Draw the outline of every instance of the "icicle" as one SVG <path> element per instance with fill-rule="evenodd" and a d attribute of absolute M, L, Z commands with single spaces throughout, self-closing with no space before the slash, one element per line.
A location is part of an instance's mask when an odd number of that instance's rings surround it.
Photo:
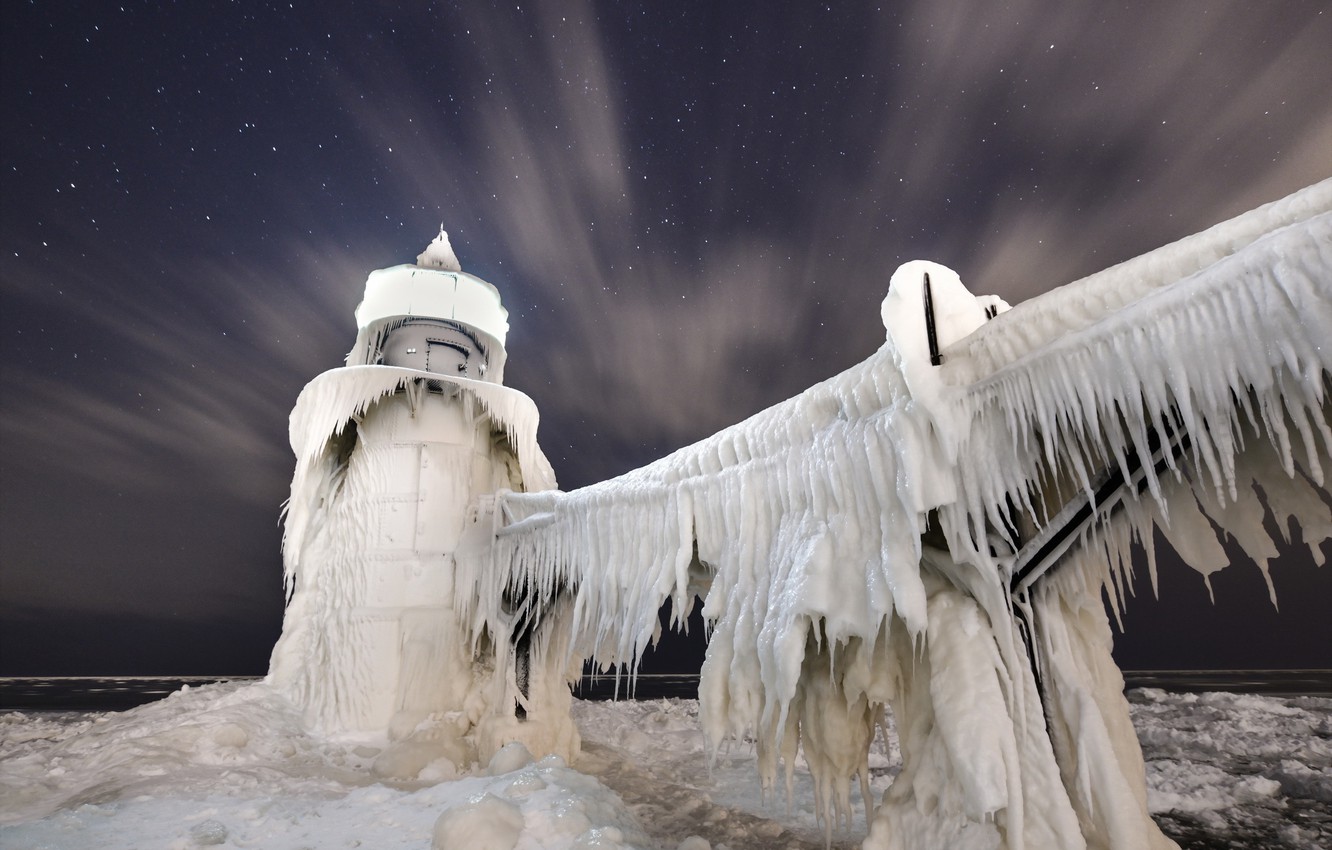
<path fill-rule="evenodd" d="M 1117 616 L 1127 594 L 1127 551 L 1135 539 L 1144 544 L 1155 589 L 1154 525 L 1206 579 L 1227 562 L 1209 515 L 1261 558 L 1269 551 L 1253 519 L 1255 479 L 1276 521 L 1297 515 L 1308 534 L 1332 534 L 1324 501 L 1304 498 L 1321 480 L 1332 443 L 1325 400 L 1332 367 L 1332 184 L 1327 183 L 992 317 L 995 301 L 970 296 L 945 268 L 917 262 L 898 271 L 882 308 L 889 341 L 866 361 L 734 427 L 622 477 L 565 494 L 505 493 L 496 500 L 516 533 L 501 535 L 485 568 L 476 567 L 475 623 L 496 618 L 497 594 L 515 578 L 572 596 L 572 647 L 604 664 L 633 666 L 654 635 L 661 603 L 686 601 L 696 554 L 711 582 L 702 609 L 712 641 L 700 688 L 700 711 L 714 753 L 726 735 L 754 734 L 765 788 L 801 746 L 814 773 L 822 822 L 842 819 L 861 744 L 821 728 L 824 718 L 852 713 L 845 729 L 871 729 L 886 703 L 918 720 L 904 777 L 885 798 L 880 818 L 904 818 L 903 835 L 976 831 L 997 841 L 1000 812 L 1011 846 L 1076 846 L 1082 821 L 1100 846 L 1134 847 L 1160 844 L 1137 789 L 1106 776 L 1133 762 L 1120 712 L 1100 593 L 1108 589 Z M 1014 601 L 1007 593 L 1015 558 L 991 539 L 1026 544 L 1057 517 L 1068 499 L 1095 509 L 1096 522 L 1079 533 L 1049 587 Z M 941 364 L 933 366 L 919 296 L 928 271 Z M 1041 692 L 1018 632 L 1022 615 L 1035 621 Z M 498 418 L 524 422 L 523 414 L 478 391 L 475 397 Z M 1096 484 L 1107 470 L 1123 474 L 1124 491 L 1098 495 Z M 846 674 L 868 642 L 873 671 L 854 678 Z M 1150 460 L 1157 445 L 1174 439 L 1187 448 Z M 903 846 L 875 830 L 866 848 Z M 1042 696 L 1058 728 L 1046 732 Z M 931 802 L 917 807 L 913 782 Z"/>

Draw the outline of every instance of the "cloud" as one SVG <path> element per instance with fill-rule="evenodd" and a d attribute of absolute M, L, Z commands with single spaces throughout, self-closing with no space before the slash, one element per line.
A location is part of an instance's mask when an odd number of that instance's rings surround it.
<path fill-rule="evenodd" d="M 922 77 L 921 100 L 938 105 L 962 99 L 961 112 L 972 117 L 972 136 L 946 140 L 938 130 L 927 147 L 951 151 L 945 159 L 966 159 L 965 145 L 977 146 L 977 133 L 1007 167 L 977 216 L 961 233 L 981 249 L 953 244 L 977 279 L 994 282 L 1006 298 L 1021 299 L 1181 237 L 1327 177 L 1332 171 L 1332 92 L 1322 85 L 1332 21 L 1313 7 L 1294 7 L 1278 17 L 1250 7 L 1113 9 L 1030 3 L 1010 4 L 1011 25 L 981 26 L 944 4 L 921 4 L 903 46 L 932 69 Z"/>
<path fill-rule="evenodd" d="M 199 64 L 199 87 L 226 95 L 172 100 L 173 121 L 118 124 L 111 154 L 97 154 L 98 121 L 139 114 L 127 76 L 110 101 L 92 80 L 75 105 L 99 120 L 59 124 L 65 105 L 14 99 L 34 124 L 6 138 L 4 184 L 23 202 L 4 205 L 0 229 L 5 359 L 0 367 L 3 496 L 21 506 L 36 487 L 87 488 L 87 505 L 118 491 L 150 494 L 158 511 L 116 545 L 143 558 L 180 557 L 157 546 L 161 524 L 253 534 L 237 517 L 274 516 L 293 466 L 285 441 L 286 417 L 303 383 L 340 362 L 355 336 L 352 315 L 368 270 L 411 260 L 443 218 L 465 267 L 497 284 L 512 315 L 507 381 L 539 402 L 543 445 L 567 485 L 615 474 L 733 423 L 863 359 L 884 339 L 877 308 L 896 265 L 919 256 L 954 266 L 974 288 L 1019 300 L 1185 235 L 1332 174 L 1332 94 L 1324 84 L 1332 21 L 1313 4 L 1112 9 L 1017 1 L 979 15 L 967 3 L 838 6 L 795 16 L 733 6 L 643 8 L 638 15 L 586 2 L 422 11 L 367 8 L 324 19 L 315 11 L 255 35 L 246 84 Z M 193 551 L 181 569 L 198 580 L 233 568 L 214 552 Z M 69 572 L 98 569 L 93 539 L 63 555 Z M 51 498 L 52 528 L 79 529 L 78 506 Z M 49 194 L 66 166 L 79 173 L 79 190 Z M 29 533 L 7 509 L 6 552 Z M 119 578 L 108 570 L 93 594 L 112 598 Z M 36 588 L 49 566 L 23 566 Z"/>
<path fill-rule="evenodd" d="M 228 491 L 229 497 L 249 501 L 271 498 L 272 492 L 255 484 L 285 476 L 291 459 L 279 441 L 287 413 L 301 384 L 338 350 L 348 348 L 350 298 L 330 298 L 311 283 L 325 277 L 353 281 L 365 273 L 326 253 L 295 250 L 303 272 L 295 279 L 276 278 L 274 269 L 167 258 L 130 263 L 113 255 L 94 254 L 94 262 L 59 269 L 57 277 L 49 265 L 8 263 L 3 279 L 17 309 L 32 320 L 16 330 L 40 346 L 43 336 L 52 340 L 48 357 L 10 359 L 0 372 L 7 404 L 0 413 L 0 425 L 8 435 L 8 465 L 89 478 L 102 486 L 170 490 L 181 486 L 181 465 L 214 470 L 210 486 Z"/>
<path fill-rule="evenodd" d="M 1320 83 L 1329 23 L 1315 16 L 1277 18 L 1238 8 L 1105 11 L 1014 2 L 987 24 L 957 4 L 915 4 L 899 15 L 865 14 L 859 31 L 839 30 L 843 57 L 808 57 L 829 33 L 753 22 L 744 65 L 708 83 L 723 123 L 691 125 L 679 136 L 658 117 L 676 108 L 644 97 L 676 78 L 682 100 L 697 90 L 689 67 L 642 68 L 615 21 L 598 22 L 590 4 L 458 17 L 448 27 L 469 37 L 452 48 L 485 90 L 446 117 L 428 105 L 455 84 L 422 80 L 408 63 L 376 61 L 347 71 L 342 95 L 366 139 L 393 139 L 401 193 L 415 197 L 426 187 L 445 196 L 470 229 L 460 256 L 504 257 L 497 283 L 514 313 L 509 382 L 534 395 L 575 462 L 591 463 L 598 449 L 641 463 L 640 446 L 674 446 L 733 422 L 864 357 L 883 339 L 876 308 L 896 264 L 922 255 L 958 267 L 977 288 L 1021 300 L 1290 192 L 1332 171 L 1331 96 Z M 741 24 L 720 15 L 695 53 L 700 68 L 714 69 Z M 773 104 L 786 123 L 769 120 L 754 104 Z M 393 91 L 393 98 L 365 97 L 366 91 Z"/>

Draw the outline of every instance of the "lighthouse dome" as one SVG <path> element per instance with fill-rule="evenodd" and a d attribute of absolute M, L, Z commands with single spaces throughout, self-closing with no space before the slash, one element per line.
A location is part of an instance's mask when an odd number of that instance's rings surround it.
<path fill-rule="evenodd" d="M 500 383 L 505 355 L 504 346 L 508 330 L 508 315 L 495 286 L 462 270 L 443 227 L 438 235 L 417 258 L 417 263 L 400 265 L 370 272 L 363 297 L 355 312 L 358 329 L 357 345 L 349 355 L 348 363 L 399 365 L 441 373 Z"/>

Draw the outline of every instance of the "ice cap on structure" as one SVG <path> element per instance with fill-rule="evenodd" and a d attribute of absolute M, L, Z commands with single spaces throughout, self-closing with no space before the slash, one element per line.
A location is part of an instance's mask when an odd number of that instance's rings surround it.
<path fill-rule="evenodd" d="M 437 269 L 458 272 L 463 270 L 450 243 L 448 235 L 441 223 L 439 235 L 417 257 L 416 265 L 420 267 Z"/>
<path fill-rule="evenodd" d="M 939 347 L 943 348 L 968 335 L 986 322 L 987 303 L 972 294 L 961 282 L 956 272 L 938 263 L 916 260 L 902 265 L 891 277 L 888 293 L 882 303 L 881 314 L 887 332 L 903 355 L 919 360 L 928 360 L 929 354 L 923 311 L 926 281 L 929 281 L 933 314 Z"/>

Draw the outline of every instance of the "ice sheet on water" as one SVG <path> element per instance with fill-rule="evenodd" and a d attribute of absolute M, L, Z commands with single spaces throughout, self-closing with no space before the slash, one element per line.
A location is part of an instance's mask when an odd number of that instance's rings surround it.
<path fill-rule="evenodd" d="M 752 775 L 756 757 L 751 743 L 733 742 L 709 769 L 695 700 L 574 703 L 574 715 L 586 744 L 584 755 L 567 767 L 554 760 L 517 760 L 513 770 L 492 775 L 386 783 L 369 774 L 367 745 L 312 736 L 302 728 L 296 711 L 262 686 L 218 685 L 192 689 L 162 702 L 118 714 L 0 714 L 0 843 L 6 847 L 79 846 L 114 848 L 207 846 L 202 840 L 226 834 L 224 846 L 259 846 L 272 850 L 306 847 L 429 847 L 439 820 L 451 811 L 459 821 L 490 794 L 522 811 L 524 848 L 573 848 L 597 838 L 602 846 L 674 849 L 692 836 L 700 849 L 822 848 L 824 835 L 815 817 L 813 780 L 803 762 L 796 764 L 794 805 L 762 797 Z M 1309 850 L 1332 842 L 1332 748 L 1332 699 L 1183 694 L 1143 689 L 1130 693 L 1133 722 L 1143 742 L 1151 807 L 1171 835 L 1209 848 L 1241 842 L 1277 850 Z M 903 765 L 892 719 L 871 744 L 872 789 L 880 794 Z M 864 810 L 857 800 L 852 826 L 834 833 L 834 847 L 851 848 L 864 833 Z"/>
<path fill-rule="evenodd" d="M 281 848 L 357 846 L 418 849 L 462 835 L 481 841 L 493 839 L 488 815 L 479 826 L 473 814 L 494 815 L 494 798 L 516 814 L 528 848 L 567 848 L 595 834 L 606 848 L 642 847 L 646 843 L 634 817 L 607 787 L 554 757 L 517 759 L 510 753 L 474 775 L 443 781 L 425 765 L 416 777 L 377 781 L 372 768 L 381 747 L 354 740 L 337 740 L 311 734 L 296 709 L 267 684 L 215 685 L 181 691 L 165 700 L 118 714 L 41 716 L 12 713 L 0 717 L 0 824 L 0 843 L 7 847 L 72 845 L 127 849 L 160 842 L 158 846 L 197 846 L 219 837 L 235 846 Z"/>

